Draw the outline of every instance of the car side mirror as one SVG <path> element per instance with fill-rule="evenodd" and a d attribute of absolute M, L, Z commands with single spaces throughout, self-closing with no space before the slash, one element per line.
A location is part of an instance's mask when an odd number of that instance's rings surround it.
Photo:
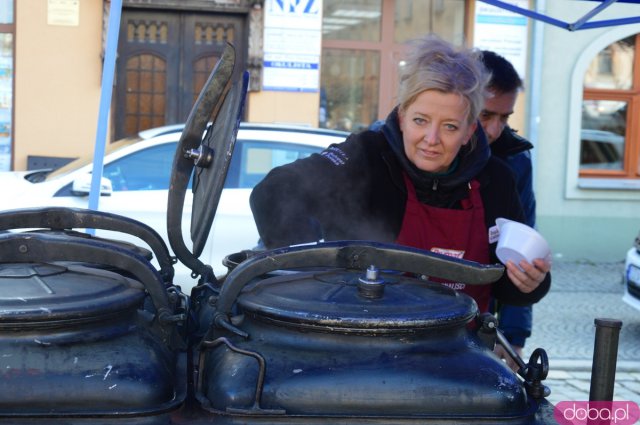
<path fill-rule="evenodd" d="M 92 174 L 86 174 L 76 178 L 73 182 L 71 192 L 74 196 L 88 196 L 90 192 L 91 186 Z M 100 196 L 111 196 L 113 191 L 112 182 L 107 177 L 102 177 L 100 185 Z"/>

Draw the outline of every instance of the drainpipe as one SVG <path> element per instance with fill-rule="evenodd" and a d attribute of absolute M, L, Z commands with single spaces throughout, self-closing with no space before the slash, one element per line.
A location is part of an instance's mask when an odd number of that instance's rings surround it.
<path fill-rule="evenodd" d="M 528 103 L 529 118 L 528 127 L 528 138 L 534 147 L 538 147 L 539 136 L 538 127 L 540 123 L 540 99 L 542 75 L 544 23 L 538 20 L 533 20 L 531 55 L 530 68 L 529 75 L 530 75 Z M 537 0 L 535 3 L 535 12 L 544 15 L 546 7 L 546 0 Z M 531 156 L 533 169 L 536 170 L 537 149 L 531 149 Z"/>

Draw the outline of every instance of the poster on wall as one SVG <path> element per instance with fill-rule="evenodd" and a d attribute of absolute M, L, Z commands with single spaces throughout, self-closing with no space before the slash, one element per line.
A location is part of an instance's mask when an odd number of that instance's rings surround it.
<path fill-rule="evenodd" d="M 526 78 L 527 54 L 527 37 L 528 33 L 527 18 L 516 13 L 477 1 L 475 13 L 474 46 L 480 49 L 493 51 L 504 57 L 512 63 L 522 79 Z M 508 3 L 528 10 L 528 0 L 504 0 Z"/>
<path fill-rule="evenodd" d="M 47 25 L 74 26 L 79 26 L 79 18 L 80 14 L 79 10 L 80 6 L 80 0 L 48 0 L 47 7 Z"/>
<path fill-rule="evenodd" d="M 317 92 L 319 88 L 319 67 L 321 48 L 322 0 L 266 0 L 264 16 L 264 43 L 263 90 L 278 91 Z"/>

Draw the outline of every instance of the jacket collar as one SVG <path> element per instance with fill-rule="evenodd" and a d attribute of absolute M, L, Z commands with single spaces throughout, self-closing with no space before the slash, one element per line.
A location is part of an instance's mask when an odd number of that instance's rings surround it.
<path fill-rule="evenodd" d="M 518 132 L 507 126 L 500 135 L 490 146 L 492 154 L 497 156 L 503 158 L 527 151 L 533 148 L 532 144 L 521 136 L 516 133 Z"/>

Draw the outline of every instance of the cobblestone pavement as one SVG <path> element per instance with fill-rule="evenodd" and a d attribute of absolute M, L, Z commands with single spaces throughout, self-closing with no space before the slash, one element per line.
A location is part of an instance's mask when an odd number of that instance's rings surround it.
<path fill-rule="evenodd" d="M 525 362 L 535 347 L 543 347 L 549 356 L 550 371 L 545 384 L 550 387 L 552 392 L 549 400 L 553 403 L 570 400 L 579 401 L 588 400 L 589 396 L 595 336 L 594 318 L 605 318 L 621 320 L 623 324 L 620 331 L 614 396 L 614 400 L 628 400 L 640 403 L 640 312 L 630 307 L 622 301 L 623 287 L 622 282 L 623 262 L 609 263 L 569 262 L 555 261 L 552 270 L 552 287 L 548 295 L 539 303 L 534 306 L 533 333 L 527 341 L 524 353 Z"/>

